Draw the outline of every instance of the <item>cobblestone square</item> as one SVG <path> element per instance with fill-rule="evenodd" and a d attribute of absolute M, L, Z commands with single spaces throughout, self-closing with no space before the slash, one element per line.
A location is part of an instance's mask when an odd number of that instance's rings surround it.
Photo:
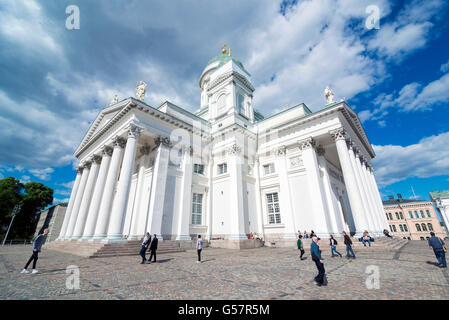
<path fill-rule="evenodd" d="M 448 271 L 437 267 L 435 257 L 424 241 L 411 241 L 399 251 L 376 251 L 365 248 L 356 251 L 357 259 L 353 260 L 339 257 L 331 258 L 329 252 L 323 252 L 327 277 L 330 284 L 325 287 L 317 287 L 312 280 L 318 272 L 306 249 L 307 260 L 299 261 L 298 250 L 287 248 L 262 248 L 237 251 L 231 250 L 207 248 L 203 250 L 203 264 L 196 264 L 196 253 L 193 249 L 182 253 L 159 254 L 157 263 L 140 265 L 140 256 L 130 256 L 88 259 L 48 250 L 42 252 L 38 258 L 38 274 L 19 274 L 31 253 L 31 246 L 10 246 L 0 247 L 0 299 L 154 299 L 188 299 L 199 300 L 222 299 L 346 299 L 354 300 L 377 299 L 397 300 L 406 299 L 440 299 L 447 300 L 449 296 L 449 280 Z M 68 265 L 78 266 L 80 273 L 80 289 L 70 289 L 66 288 L 66 281 L 70 274 L 65 273 Z M 370 275 L 366 271 L 368 266 L 377 266 L 380 274 L 380 289 L 367 289 L 366 280 Z M 340 245 L 338 249 L 344 255 L 344 248 Z"/>

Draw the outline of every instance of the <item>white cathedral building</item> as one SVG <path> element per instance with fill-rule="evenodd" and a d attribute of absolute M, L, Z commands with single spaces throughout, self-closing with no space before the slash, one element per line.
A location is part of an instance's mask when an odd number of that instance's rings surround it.
<path fill-rule="evenodd" d="M 344 101 L 334 102 L 332 92 L 326 87 L 327 104 L 319 111 L 311 112 L 305 104 L 296 105 L 266 118 L 253 107 L 253 88 L 250 75 L 241 62 L 223 50 L 221 54 L 210 60 L 200 77 L 201 107 L 197 112 L 192 113 L 167 101 L 155 109 L 144 102 L 146 84 L 141 82 L 137 88 L 137 99 L 130 97 L 119 102 L 116 96 L 109 106 L 100 111 L 75 153 L 80 162 L 61 231 L 59 240 L 99 241 L 122 241 L 126 239 L 140 239 L 147 231 L 164 240 L 190 240 L 199 234 L 208 239 L 221 239 L 234 248 L 247 239 L 250 233 L 257 233 L 265 242 L 296 239 L 298 230 L 314 230 L 319 237 L 338 235 L 344 230 L 359 237 L 365 230 L 378 237 L 388 226 L 370 161 L 375 154 L 361 123 L 355 112 Z"/>

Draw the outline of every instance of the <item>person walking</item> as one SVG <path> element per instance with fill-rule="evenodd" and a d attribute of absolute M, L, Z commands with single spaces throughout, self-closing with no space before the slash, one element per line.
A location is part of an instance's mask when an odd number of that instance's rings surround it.
<path fill-rule="evenodd" d="M 430 232 L 431 237 L 428 239 L 428 243 L 430 248 L 433 249 L 435 255 L 439 263 L 439 267 L 442 268 L 447 268 L 445 253 L 447 250 L 444 242 L 441 238 L 437 237 L 436 237 L 434 232 Z"/>
<path fill-rule="evenodd" d="M 49 231 L 48 229 L 44 229 L 43 233 L 39 235 L 34 239 L 33 244 L 33 252 L 31 256 L 26 264 L 24 268 L 21 272 L 22 274 L 26 274 L 30 272 L 27 269 L 32 260 L 33 261 L 33 265 L 32 274 L 34 274 L 38 272 L 38 270 L 36 270 L 36 265 L 38 258 L 38 254 L 41 250 L 42 246 L 45 242 L 47 235 Z"/>
<path fill-rule="evenodd" d="M 321 255 L 321 250 L 319 249 L 318 240 L 319 240 L 315 235 L 313 238 L 312 236 L 312 241 L 310 250 L 312 258 L 312 259 L 315 263 L 318 270 L 318 274 L 314 279 L 314 280 L 318 286 L 327 285 L 327 283 L 325 275 L 325 270 L 322 256 Z"/>
<path fill-rule="evenodd" d="M 196 245 L 197 252 L 198 258 L 197 263 L 201 263 L 201 253 L 203 246 L 203 241 L 200 234 L 199 236 L 198 234 L 198 237 Z"/>
<path fill-rule="evenodd" d="M 365 230 L 362 237 L 362 242 L 365 248 L 366 246 L 366 242 L 370 243 L 369 244 L 369 247 L 371 247 L 371 241 L 368 231 Z"/>
<path fill-rule="evenodd" d="M 151 237 L 149 232 L 146 232 L 144 239 L 143 238 L 141 249 L 139 253 L 142 258 L 142 260 L 141 264 L 144 264 L 147 259 L 146 258 L 145 254 L 147 250 L 151 240 Z"/>
<path fill-rule="evenodd" d="M 154 255 L 154 259 L 153 262 L 156 262 L 156 253 L 158 245 L 158 239 L 156 234 L 154 234 L 153 238 L 150 245 L 150 256 L 148 260 L 148 264 L 149 262 L 150 264 L 153 257 Z"/>
<path fill-rule="evenodd" d="M 342 254 L 337 251 L 336 248 L 336 247 L 338 243 L 336 239 L 331 235 L 330 236 L 330 244 L 332 257 L 335 257 L 335 254 L 334 253 L 338 254 L 341 258 L 342 256 Z"/>
<path fill-rule="evenodd" d="M 298 237 L 297 244 L 297 246 L 300 251 L 300 257 L 299 255 L 300 260 L 304 260 L 307 258 L 303 258 L 303 256 L 305 252 L 305 250 L 303 248 L 302 240 L 302 236 L 301 233 Z"/>
<path fill-rule="evenodd" d="M 348 235 L 347 235 L 345 231 L 342 232 L 342 233 L 344 237 L 344 243 L 346 246 L 346 250 L 347 254 L 346 257 L 349 258 L 356 258 L 355 254 L 352 248 L 352 241 Z M 350 254 L 351 252 L 351 256 Z"/>

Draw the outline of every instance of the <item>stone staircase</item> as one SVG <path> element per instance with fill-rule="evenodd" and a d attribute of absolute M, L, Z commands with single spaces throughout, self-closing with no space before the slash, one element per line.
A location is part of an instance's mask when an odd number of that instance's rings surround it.
<path fill-rule="evenodd" d="M 377 237 L 379 238 L 374 238 L 374 242 L 371 242 L 371 246 L 370 248 L 367 242 L 365 247 L 362 242 L 355 238 L 351 238 L 353 244 L 353 248 L 358 250 L 362 250 L 389 251 L 396 251 L 400 249 L 410 241 L 408 240 L 397 238 Z M 323 250 L 330 250 L 329 239 L 322 239 L 319 241 L 320 249 Z M 337 249 L 345 248 L 344 240 L 341 236 L 341 238 L 336 238 L 337 242 L 338 242 Z M 310 248 L 311 239 L 302 239 L 303 241 L 304 248 Z"/>
<path fill-rule="evenodd" d="M 138 255 L 141 247 L 141 240 L 128 240 L 130 241 L 108 243 L 100 242 L 67 241 L 55 241 L 45 244 L 43 248 L 45 250 L 52 250 L 84 257 L 93 258 L 98 257 L 129 256 Z M 186 251 L 179 241 L 172 241 L 167 240 L 163 241 L 159 241 L 158 246 L 157 254 L 182 252 Z"/>

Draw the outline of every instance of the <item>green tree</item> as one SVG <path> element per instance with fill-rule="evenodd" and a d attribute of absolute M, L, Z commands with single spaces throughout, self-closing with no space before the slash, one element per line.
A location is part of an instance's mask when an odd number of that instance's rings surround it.
<path fill-rule="evenodd" d="M 22 185 L 19 180 L 9 177 L 8 178 L 0 180 L 0 190 L 1 216 L 6 218 L 1 221 L 2 230 L 5 230 L 8 226 L 11 219 L 11 214 L 13 207 L 17 204 L 21 205 L 21 208 L 19 212 L 16 216 L 12 227 L 8 236 L 9 239 L 28 239 L 32 237 L 37 223 L 38 213 L 53 202 L 53 191 L 50 187 L 38 182 L 29 182 Z M 3 209 L 3 200 L 5 200 L 5 209 Z"/>

